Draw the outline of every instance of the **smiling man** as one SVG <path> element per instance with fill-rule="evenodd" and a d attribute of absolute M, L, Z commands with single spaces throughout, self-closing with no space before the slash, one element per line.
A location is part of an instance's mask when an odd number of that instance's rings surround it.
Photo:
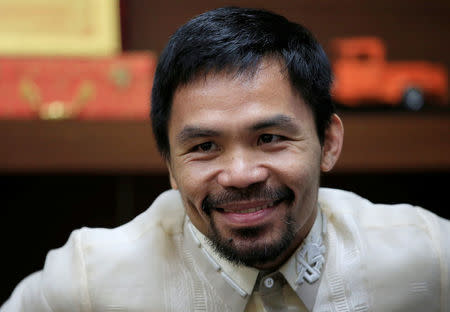
<path fill-rule="evenodd" d="M 229 73 L 213 73 L 178 88 L 174 95 L 168 129 L 170 152 L 168 159 L 173 188 L 179 189 L 190 220 L 197 229 L 212 241 L 212 246 L 229 260 L 262 269 L 273 269 L 285 261 L 302 242 L 312 227 L 317 214 L 317 197 L 320 169 L 329 170 L 337 158 L 342 142 L 342 124 L 335 114 L 325 135 L 326 146 L 322 148 L 316 130 L 312 111 L 291 86 L 281 60 L 268 58 L 259 63 L 252 76 Z"/>
<path fill-rule="evenodd" d="M 450 311 L 450 222 L 420 208 L 407 205 L 376 205 L 350 192 L 319 188 L 321 172 L 331 171 L 339 156 L 343 140 L 343 126 L 330 101 L 331 72 L 328 61 L 321 47 L 305 28 L 273 13 L 254 9 L 223 8 L 204 13 L 181 27 L 170 40 L 159 61 L 152 94 L 152 123 L 158 146 L 169 168 L 172 190 L 161 195 L 147 211 L 127 224 L 115 229 L 82 229 L 74 232 L 65 246 L 49 253 L 44 269 L 26 278 L 16 289 L 1 311 L 248 311 Z"/>

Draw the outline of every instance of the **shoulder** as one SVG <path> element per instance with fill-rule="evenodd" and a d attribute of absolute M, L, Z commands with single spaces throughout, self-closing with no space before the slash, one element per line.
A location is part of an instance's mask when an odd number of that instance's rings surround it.
<path fill-rule="evenodd" d="M 420 237 L 424 238 L 414 243 L 419 244 L 421 240 L 428 245 L 440 242 L 444 239 L 450 228 L 450 222 L 421 207 L 415 206 L 408 204 L 376 204 L 354 193 L 337 189 L 321 188 L 319 194 L 319 203 L 323 211 L 330 221 L 337 226 L 350 227 L 361 234 L 363 238 L 369 239 L 376 235 L 383 235 L 383 237 L 404 237 L 410 241 Z M 394 239 L 389 240 L 385 240 L 384 244 L 395 243 Z"/>
<path fill-rule="evenodd" d="M 49 303 L 55 305 L 55 310 L 65 309 L 69 306 L 80 306 L 81 310 L 90 311 L 96 303 L 92 301 L 93 297 L 98 299 L 109 297 L 118 290 L 131 289 L 144 280 L 155 280 L 151 277 L 158 275 L 157 269 L 164 261 L 174 243 L 174 239 L 181 234 L 185 215 L 182 203 L 177 191 L 167 191 L 160 195 L 146 211 L 128 223 L 114 229 L 92 228 L 84 228 L 74 231 L 67 242 L 63 247 L 49 252 L 42 273 L 42 285 Z M 121 295 L 122 300 L 126 300 L 127 295 Z"/>
<path fill-rule="evenodd" d="M 366 288 L 383 311 L 392 310 L 393 306 L 408 307 L 410 311 L 436 311 L 435 307 L 450 307 L 450 302 L 448 298 L 440 295 L 449 292 L 450 248 L 450 222 L 420 207 L 404 204 L 389 205 L 373 203 L 351 192 L 331 189 L 321 189 L 319 195 L 319 203 L 328 220 L 328 226 L 331 232 L 329 236 L 333 236 L 335 249 L 341 260 L 341 266 L 348 262 L 347 270 L 354 272 L 353 279 L 360 275 Z"/>
<path fill-rule="evenodd" d="M 185 213 L 179 192 L 174 190 L 169 190 L 159 195 L 152 204 L 146 211 L 139 215 L 129 222 L 116 228 L 111 229 L 99 228 L 81 228 L 80 233 L 84 246 L 99 247 L 112 245 L 128 244 L 133 241 L 139 240 L 141 237 L 145 237 L 154 233 L 160 232 L 164 235 L 169 236 L 175 235 L 181 233 L 184 219 Z"/>
<path fill-rule="evenodd" d="M 129 222 L 118 227 L 110 229 L 102 228 L 82 228 L 73 232 L 68 242 L 63 248 L 49 252 L 48 261 L 55 257 L 59 259 L 62 254 L 69 256 L 70 253 L 76 253 L 81 255 L 84 259 L 84 265 L 94 265 L 96 261 L 100 262 L 107 259 L 109 262 L 129 257 L 133 257 L 135 253 L 141 252 L 141 246 L 150 246 L 156 256 L 158 249 L 164 248 L 164 242 L 172 239 L 172 237 L 182 233 L 183 225 L 185 214 L 179 193 L 171 189 L 159 195 L 149 208 Z"/>
<path fill-rule="evenodd" d="M 376 204 L 351 192 L 332 189 L 320 189 L 319 203 L 331 226 L 336 230 L 337 235 L 360 244 L 362 252 L 366 255 L 370 254 L 376 258 L 367 260 L 369 261 L 376 259 L 377 263 L 383 263 L 382 259 L 387 259 L 385 265 L 407 265 L 411 267 L 425 265 L 437 265 L 445 272 L 449 262 L 450 236 L 450 222 L 423 208 L 407 204 Z"/>

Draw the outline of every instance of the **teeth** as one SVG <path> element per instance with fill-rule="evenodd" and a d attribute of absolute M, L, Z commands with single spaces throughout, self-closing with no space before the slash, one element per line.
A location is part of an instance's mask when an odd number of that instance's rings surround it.
<path fill-rule="evenodd" d="M 243 210 L 236 211 L 231 209 L 224 209 L 223 208 L 224 212 L 235 213 L 245 214 L 246 213 L 251 213 L 259 211 L 273 206 L 274 204 L 275 203 L 271 203 L 259 207 L 251 208 Z"/>

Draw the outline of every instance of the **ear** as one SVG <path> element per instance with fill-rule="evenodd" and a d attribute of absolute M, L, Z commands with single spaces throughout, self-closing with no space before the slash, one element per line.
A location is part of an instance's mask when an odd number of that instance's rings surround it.
<path fill-rule="evenodd" d="M 169 172 L 170 184 L 172 188 L 173 189 L 177 190 L 178 188 L 176 181 L 172 173 L 171 165 L 169 160 L 166 161 L 166 165 L 167 167 Z"/>
<path fill-rule="evenodd" d="M 343 143 L 344 130 L 342 120 L 334 113 L 331 118 L 330 124 L 328 128 L 325 132 L 324 143 L 323 143 L 321 159 L 321 171 L 326 172 L 330 171 L 334 166 L 338 159 L 340 155 Z"/>

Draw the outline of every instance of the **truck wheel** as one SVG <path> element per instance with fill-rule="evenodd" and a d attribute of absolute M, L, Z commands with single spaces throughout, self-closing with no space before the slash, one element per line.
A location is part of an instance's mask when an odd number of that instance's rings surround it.
<path fill-rule="evenodd" d="M 418 111 L 424 107 L 425 101 L 424 95 L 422 90 L 418 88 L 414 87 L 410 87 L 405 90 L 403 95 L 402 104 L 406 109 L 414 111 Z"/>

